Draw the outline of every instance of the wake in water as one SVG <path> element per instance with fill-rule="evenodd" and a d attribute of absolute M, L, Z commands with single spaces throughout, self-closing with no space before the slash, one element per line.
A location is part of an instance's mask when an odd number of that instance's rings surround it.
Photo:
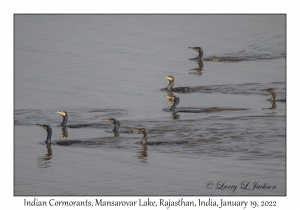
<path fill-rule="evenodd" d="M 267 59 L 271 59 L 286 58 L 286 52 L 277 52 L 273 50 L 275 49 L 265 49 L 254 46 L 254 49 L 251 50 L 255 52 L 251 52 L 250 50 L 243 50 L 236 53 L 228 53 L 223 55 L 217 56 L 213 55 L 208 57 L 202 58 L 204 54 L 203 49 L 200 47 L 188 47 L 198 52 L 199 54 L 197 57 L 189 59 L 192 60 L 197 60 L 195 61 L 201 60 L 215 62 L 235 62 L 251 60 Z M 265 52 L 266 53 L 261 53 L 261 52 Z"/>
<path fill-rule="evenodd" d="M 246 108 L 241 108 L 223 107 L 216 107 L 200 108 L 186 107 L 176 108 L 179 103 L 180 100 L 179 97 L 178 97 L 173 94 L 172 96 L 168 95 L 164 97 L 172 98 L 173 104 L 170 109 L 163 109 L 163 111 L 172 111 L 174 116 L 177 112 L 194 113 L 207 113 L 211 112 L 228 111 L 236 111 L 249 110 Z"/>
<path fill-rule="evenodd" d="M 57 111 L 49 110 L 45 111 L 29 109 L 25 109 L 21 110 L 14 110 L 14 125 L 32 125 L 38 123 L 42 123 L 47 122 L 51 124 L 56 123 L 60 128 L 61 126 L 71 128 L 83 128 L 87 127 L 98 128 L 110 128 L 110 125 L 104 122 L 103 123 L 103 119 L 118 116 L 118 117 L 123 116 L 127 114 L 127 110 L 121 109 L 85 109 L 67 110 L 68 118 L 65 118 L 62 114 L 64 123 L 61 123 L 61 119 L 58 115 L 52 115 L 58 112 Z M 87 119 L 90 122 L 86 123 Z M 63 112 L 59 112 L 60 115 Z"/>
<path fill-rule="evenodd" d="M 205 93 L 214 93 L 233 94 L 241 94 L 248 95 L 252 94 L 263 95 L 268 95 L 268 94 L 265 90 L 273 86 L 276 91 L 277 95 L 280 95 L 281 98 L 285 98 L 286 92 L 286 83 L 284 82 L 273 82 L 271 83 L 264 84 L 260 83 L 251 83 L 237 84 L 217 85 L 199 86 L 193 87 L 189 87 L 191 91 L 187 92 L 177 92 L 181 94 L 184 93 L 202 92 Z M 167 91 L 169 96 L 173 95 L 172 94 L 172 91 Z M 160 90 L 166 91 L 166 89 L 162 89 Z M 283 99 L 281 99 L 281 101 L 286 101 Z"/>

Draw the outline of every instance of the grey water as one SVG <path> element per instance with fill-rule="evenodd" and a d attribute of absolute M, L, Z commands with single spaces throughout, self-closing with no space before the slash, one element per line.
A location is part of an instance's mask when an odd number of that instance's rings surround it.
<path fill-rule="evenodd" d="M 286 78 L 286 15 L 28 15 L 16 14 L 14 18 L 14 196 L 92 195 L 181 195 L 186 196 L 221 195 L 286 195 L 286 100 Z M 172 105 L 165 96 L 168 92 L 160 90 L 168 85 L 167 75 L 175 77 L 175 87 L 197 87 L 198 91 L 190 93 L 173 93 L 180 98 L 179 109 L 219 107 L 243 108 L 247 110 L 192 113 L 179 112 L 177 118 L 165 110 Z M 141 145 L 142 134 L 125 133 L 135 127 L 149 129 L 148 142 L 163 141 L 166 145 Z M 114 126 L 102 120 L 115 117 L 121 123 L 119 136 L 115 136 L 112 130 Z M 53 145 L 45 145 L 47 133 L 36 123 L 51 125 Z M 56 111 L 65 110 L 68 114 L 67 136 L 60 127 L 62 118 Z M 202 66 L 195 60 L 189 60 L 199 54 L 187 47 L 202 47 L 204 53 Z M 270 93 L 264 92 L 267 87 L 277 90 L 276 107 L 269 101 Z M 209 56 L 230 58 L 225 62 L 214 62 L 206 60 Z M 76 141 L 80 143 L 66 146 L 54 144 L 61 141 Z M 237 185 L 235 192 L 228 187 Z"/>

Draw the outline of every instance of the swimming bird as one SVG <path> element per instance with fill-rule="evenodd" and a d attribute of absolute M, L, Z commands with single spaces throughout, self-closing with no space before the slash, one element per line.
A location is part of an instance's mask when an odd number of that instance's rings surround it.
<path fill-rule="evenodd" d="M 166 144 L 169 142 L 160 142 L 162 141 L 154 142 L 147 142 L 148 136 L 148 130 L 145 128 L 133 128 L 132 131 L 132 133 L 136 134 L 143 133 L 143 137 L 141 143 L 143 145 L 159 145 Z"/>
<path fill-rule="evenodd" d="M 178 105 L 180 100 L 179 97 L 175 96 L 176 95 L 170 96 L 166 95 L 165 97 L 172 98 L 173 102 L 173 103 L 172 107 L 168 110 L 165 111 L 172 111 L 174 113 L 178 112 L 195 113 L 208 112 L 225 111 L 231 111 L 248 110 L 245 108 L 240 108 L 222 107 L 218 107 L 200 108 L 201 109 L 197 108 L 183 109 L 176 110 L 177 105 Z"/>
<path fill-rule="evenodd" d="M 137 134 L 142 132 L 143 133 L 143 137 L 141 143 L 141 144 L 145 145 L 147 141 L 148 135 L 148 130 L 145 128 L 133 128 L 132 131 L 132 133 Z"/>
<path fill-rule="evenodd" d="M 206 61 L 217 62 L 236 62 L 248 59 L 250 58 L 244 57 L 228 56 L 217 56 L 219 57 L 214 56 L 210 56 L 202 59 Z M 189 60 L 197 60 L 201 61 L 202 58 L 204 53 L 202 48 L 200 47 L 189 47 L 189 49 L 192 49 L 198 52 L 200 54 L 196 57 Z M 203 64 L 202 62 L 202 66 L 203 68 Z M 200 64 L 199 65 L 200 67 Z"/>
<path fill-rule="evenodd" d="M 56 113 L 59 113 L 63 118 L 63 120 L 61 124 L 62 127 L 66 127 L 67 125 L 68 117 L 67 112 L 63 111 L 59 111 Z"/>
<path fill-rule="evenodd" d="M 195 58 L 193 58 L 193 60 L 197 59 L 201 59 L 202 58 L 204 53 L 202 48 L 200 47 L 189 47 L 189 49 L 192 49 L 198 52 L 200 54 Z"/>
<path fill-rule="evenodd" d="M 269 89 L 265 89 L 265 91 L 271 93 L 272 97 L 271 95 L 271 98 L 268 100 L 273 101 L 275 102 L 276 95 L 276 92 L 274 88 L 267 88 Z M 276 101 L 281 102 L 286 102 L 286 99 L 277 99 Z"/>
<path fill-rule="evenodd" d="M 35 124 L 41 127 L 47 131 L 47 137 L 45 143 L 48 144 L 52 144 L 51 138 L 52 134 L 52 130 L 51 126 L 47 125 L 37 124 Z M 62 141 L 56 141 L 55 144 L 60 145 L 68 146 L 69 145 L 83 143 L 83 141 L 75 140 L 64 140 Z M 86 143 L 89 143 L 87 140 Z"/>
<path fill-rule="evenodd" d="M 47 144 L 51 144 L 52 129 L 51 126 L 47 125 L 35 124 L 39 126 L 40 126 L 47 131 L 47 137 L 45 143 Z"/>
<path fill-rule="evenodd" d="M 275 101 L 276 96 L 276 92 L 274 88 L 267 88 L 269 89 L 265 89 L 265 91 L 271 93 L 271 95 L 272 95 L 270 99 L 271 101 Z"/>
<path fill-rule="evenodd" d="M 145 128 L 133 128 L 131 133 L 136 134 L 143 133 L 143 137 L 141 143 L 143 146 L 146 145 L 162 145 L 173 144 L 175 145 L 180 144 L 186 144 L 190 142 L 186 141 L 172 141 L 168 142 L 162 141 L 151 142 L 147 142 L 148 136 L 148 130 Z"/>
<path fill-rule="evenodd" d="M 106 121 L 114 124 L 114 129 L 112 131 L 114 132 L 115 136 L 119 136 L 119 133 L 131 133 L 131 131 L 125 130 L 119 131 L 120 123 L 117 119 L 113 118 L 109 118 L 111 119 L 105 119 L 102 121 Z"/>
<path fill-rule="evenodd" d="M 275 101 L 276 96 L 276 92 L 274 88 L 269 88 L 264 90 L 267 91 L 267 92 L 272 94 L 272 97 L 270 99 L 271 101 Z"/>
<path fill-rule="evenodd" d="M 189 87 L 179 87 L 173 88 L 174 84 L 174 77 L 170 75 L 165 77 L 165 78 L 169 80 L 169 85 L 166 87 L 167 91 L 181 92 L 182 93 L 186 92 L 190 92 L 194 91 L 194 89 Z"/>
<path fill-rule="evenodd" d="M 114 129 L 112 130 L 115 134 L 115 136 L 119 136 L 118 130 L 120 126 L 120 122 L 116 119 L 115 118 L 111 118 L 109 119 L 103 119 L 103 121 L 106 121 L 114 124 Z"/>

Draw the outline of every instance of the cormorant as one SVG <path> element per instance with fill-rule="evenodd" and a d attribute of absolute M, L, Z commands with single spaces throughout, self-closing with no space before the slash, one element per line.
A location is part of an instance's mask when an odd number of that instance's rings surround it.
<path fill-rule="evenodd" d="M 203 54 L 203 49 L 200 47 L 189 47 L 189 48 L 194 50 L 198 52 L 200 54 L 195 58 L 192 60 L 201 59 L 202 58 L 204 53 Z"/>
<path fill-rule="evenodd" d="M 103 119 L 103 121 L 106 121 L 114 124 L 114 129 L 111 131 L 115 132 L 118 132 L 119 126 L 120 128 L 120 123 L 117 119 L 113 118 L 109 118 L 111 119 Z"/>
<path fill-rule="evenodd" d="M 164 77 L 169 80 L 169 85 L 166 87 L 167 91 L 181 92 L 181 93 L 185 92 L 189 92 L 194 91 L 193 88 L 187 87 L 179 87 L 173 88 L 174 84 L 174 77 L 169 75 L 170 76 Z"/>
<path fill-rule="evenodd" d="M 40 126 L 47 131 L 47 137 L 45 143 L 47 144 L 51 144 L 52 129 L 49 125 L 45 125 L 37 124 L 36 125 Z"/>
<path fill-rule="evenodd" d="M 270 99 L 268 100 L 273 101 L 275 102 L 276 94 L 276 92 L 274 88 L 267 88 L 269 89 L 265 89 L 265 91 L 271 93 L 272 95 Z M 282 102 L 286 102 L 286 99 L 277 99 L 276 101 Z"/>
<path fill-rule="evenodd" d="M 174 145 L 177 144 L 186 144 L 190 142 L 186 141 L 176 141 L 172 142 L 174 141 L 168 142 L 161 141 L 153 142 L 147 142 L 148 134 L 148 130 L 145 128 L 133 128 L 132 131 L 132 133 L 136 134 L 143 133 L 143 137 L 141 143 L 143 145 L 159 145 L 174 144 Z"/>
<path fill-rule="evenodd" d="M 37 124 L 36 125 L 40 126 L 47 131 L 47 137 L 45 143 L 48 144 L 52 144 L 51 139 L 52 133 L 52 129 L 49 125 L 45 125 Z M 83 141 L 71 140 L 64 140 L 66 141 L 61 141 L 55 142 L 55 144 L 62 145 L 66 146 L 78 143 L 80 143 Z"/>
<path fill-rule="evenodd" d="M 68 117 L 67 112 L 63 111 L 59 111 L 56 113 L 59 113 L 63 118 L 63 120 L 61 124 L 62 127 L 66 127 L 67 125 Z"/>
<path fill-rule="evenodd" d="M 180 112 L 195 113 L 208 112 L 225 111 L 231 111 L 248 110 L 244 108 L 239 108 L 221 107 L 214 107 L 206 108 L 198 109 L 200 108 L 183 109 L 175 110 L 177 105 L 178 105 L 180 100 L 178 96 L 172 95 L 174 96 L 166 96 L 164 97 L 170 97 L 168 98 L 172 97 L 173 99 L 173 104 L 171 108 L 169 110 L 173 112 L 173 113 Z"/>
<path fill-rule="evenodd" d="M 226 56 L 220 56 L 218 57 L 214 56 L 210 56 L 212 57 L 207 57 L 202 59 L 206 61 L 217 62 L 236 62 L 240 61 L 248 59 L 246 58 L 248 57 L 244 57 Z M 196 60 L 203 61 L 201 60 L 202 58 L 204 53 L 202 48 L 200 47 L 189 47 L 189 49 L 192 49 L 198 52 L 200 54 L 196 57 L 189 60 Z M 203 68 L 203 64 L 202 62 L 202 66 Z M 199 65 L 200 67 L 200 64 Z"/>
<path fill-rule="evenodd" d="M 148 134 L 148 130 L 145 128 L 133 128 L 132 131 L 132 133 L 136 134 L 143 133 L 143 137 L 141 143 L 143 145 L 160 145 L 169 143 L 167 142 L 147 142 Z"/>
<path fill-rule="evenodd" d="M 132 131 L 132 133 L 137 134 L 142 132 L 143 134 L 143 138 L 141 142 L 141 144 L 145 145 L 147 141 L 148 135 L 148 130 L 145 128 L 133 128 Z"/>
<path fill-rule="evenodd" d="M 271 101 L 275 101 L 276 96 L 276 92 L 275 89 L 271 88 L 267 89 L 265 89 L 265 91 L 271 93 L 272 95 L 270 99 Z"/>

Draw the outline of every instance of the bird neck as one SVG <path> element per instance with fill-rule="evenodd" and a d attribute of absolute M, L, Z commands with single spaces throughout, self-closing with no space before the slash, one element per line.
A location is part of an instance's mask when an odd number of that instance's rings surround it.
<path fill-rule="evenodd" d="M 69 115 L 65 115 L 64 117 L 63 115 L 63 120 L 61 124 L 62 127 L 66 127 L 67 126 L 68 116 Z"/>
<path fill-rule="evenodd" d="M 118 132 L 118 130 L 120 126 L 120 125 L 119 121 L 116 121 L 112 124 L 114 124 L 114 129 L 113 130 L 114 132 Z"/>
<path fill-rule="evenodd" d="M 197 58 L 200 59 L 203 57 L 203 52 L 202 47 L 199 51 L 199 54 Z"/>
<path fill-rule="evenodd" d="M 147 141 L 148 136 L 148 132 L 147 129 L 143 129 L 143 138 L 141 142 L 144 146 L 145 145 Z"/>
<path fill-rule="evenodd" d="M 270 99 L 271 101 L 275 101 L 276 96 L 276 92 L 271 92 L 272 96 Z"/>
<path fill-rule="evenodd" d="M 174 97 L 174 101 L 172 107 L 169 109 L 172 111 L 174 111 L 176 107 L 179 103 L 179 99 L 177 96 L 175 99 Z"/>
<path fill-rule="evenodd" d="M 48 128 L 47 131 L 46 145 L 47 144 L 51 144 L 52 128 Z"/>
<path fill-rule="evenodd" d="M 172 90 L 174 84 L 174 80 L 170 81 L 169 80 L 169 85 L 167 86 L 167 90 L 170 91 Z"/>

